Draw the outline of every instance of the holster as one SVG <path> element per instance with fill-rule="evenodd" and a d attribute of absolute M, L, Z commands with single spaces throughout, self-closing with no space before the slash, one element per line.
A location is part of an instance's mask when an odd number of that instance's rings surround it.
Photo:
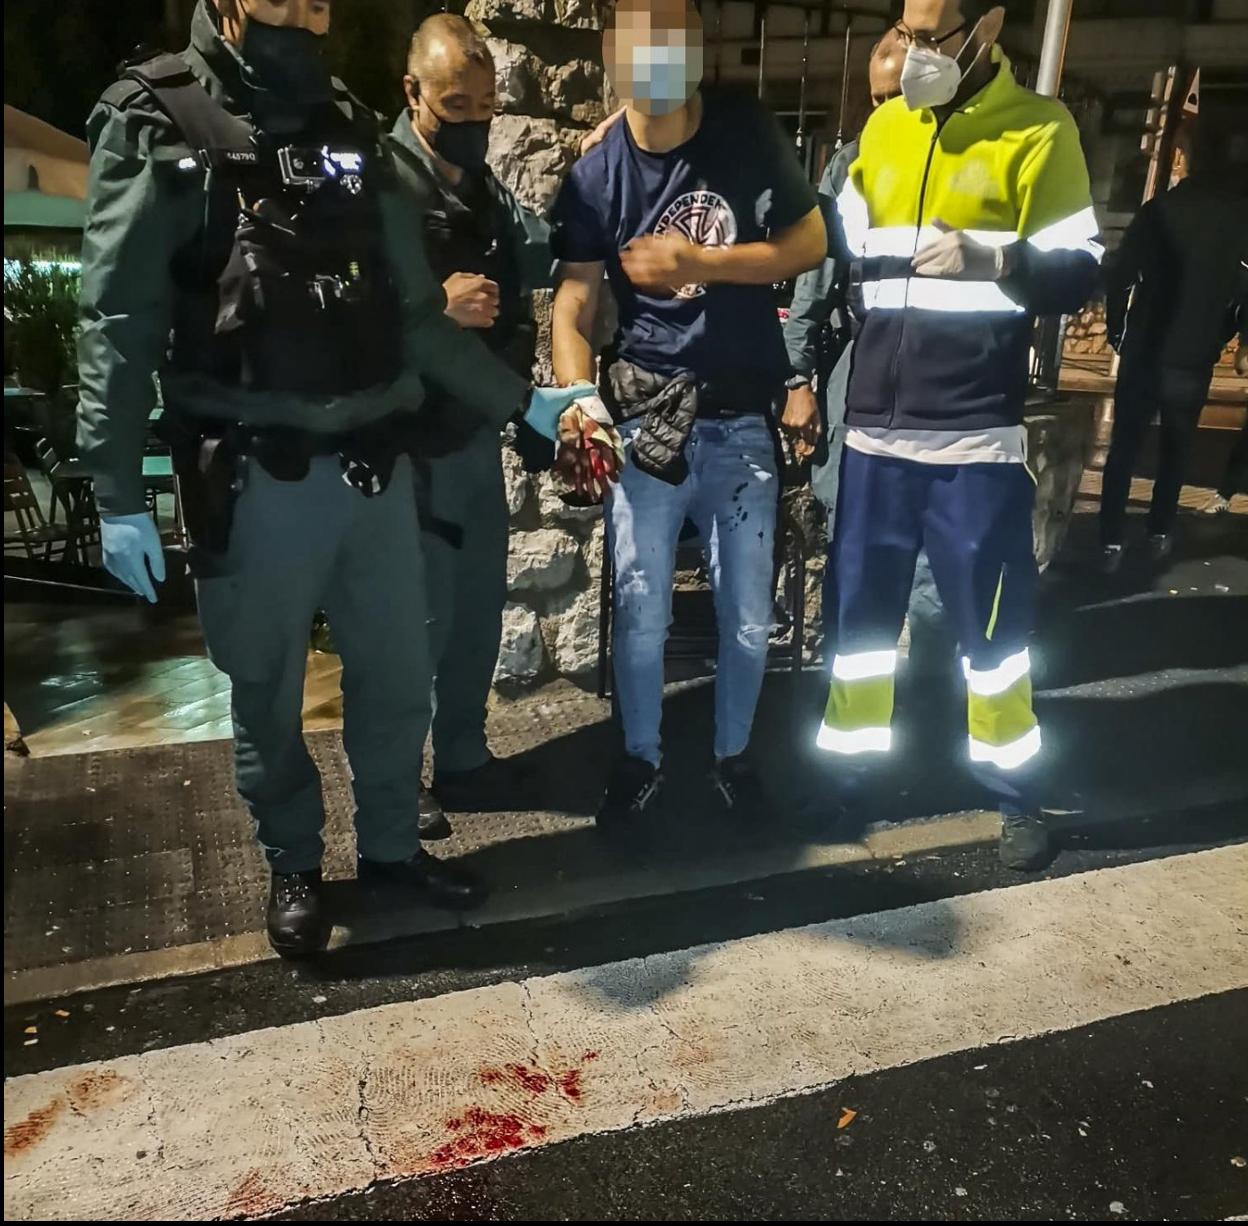
<path fill-rule="evenodd" d="M 228 551 L 235 508 L 243 486 L 242 452 L 236 428 L 227 424 L 190 420 L 166 412 L 157 431 L 170 448 L 173 468 L 177 479 L 183 522 L 192 547 L 189 562 L 193 574 L 200 578 L 213 572 Z"/>

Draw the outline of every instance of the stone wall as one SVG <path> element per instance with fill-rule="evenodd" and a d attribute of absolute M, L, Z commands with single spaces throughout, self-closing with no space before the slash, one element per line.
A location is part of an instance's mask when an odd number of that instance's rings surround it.
<path fill-rule="evenodd" d="M 491 129 L 489 160 L 495 171 L 525 205 L 543 214 L 548 210 L 585 134 L 604 117 L 606 83 L 601 64 L 601 28 L 613 5 L 605 0 L 469 0 L 465 14 L 485 29 L 499 75 L 498 112 Z M 569 508 L 556 495 L 549 476 L 526 476 L 513 453 L 503 451 L 511 525 L 508 604 L 505 611 L 503 641 L 495 679 L 500 689 L 511 690 L 561 675 L 587 684 L 596 664 L 603 531 L 601 510 Z M 535 312 L 539 328 L 536 380 L 553 382 L 549 353 L 550 293 L 535 295 Z"/>

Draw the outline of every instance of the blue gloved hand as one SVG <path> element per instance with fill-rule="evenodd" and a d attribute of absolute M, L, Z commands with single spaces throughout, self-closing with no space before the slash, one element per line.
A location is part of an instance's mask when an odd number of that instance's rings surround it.
<path fill-rule="evenodd" d="M 101 542 L 103 561 L 106 570 L 135 592 L 154 604 L 157 599 L 152 579 L 162 583 L 166 576 L 165 562 L 159 535 L 151 515 L 144 513 L 101 517 Z"/>
<path fill-rule="evenodd" d="M 564 411 L 576 400 L 587 395 L 596 393 L 595 385 L 589 382 L 581 382 L 565 388 L 534 388 L 522 421 L 553 442 L 558 441 L 558 422 Z"/>

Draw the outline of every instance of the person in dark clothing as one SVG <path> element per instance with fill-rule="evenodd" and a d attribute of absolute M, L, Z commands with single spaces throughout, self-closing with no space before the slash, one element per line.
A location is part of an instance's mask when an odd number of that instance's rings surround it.
<path fill-rule="evenodd" d="M 475 334 L 513 370 L 527 378 L 532 370 L 535 346 L 530 291 L 552 286 L 548 228 L 543 220 L 523 207 L 491 171 L 486 158 L 496 93 L 496 68 L 487 44 L 461 16 L 440 12 L 426 19 L 413 36 L 404 84 L 409 106 L 396 119 L 391 135 L 400 180 L 419 209 L 429 264 L 447 295 L 446 315 Z M 435 768 L 432 792 L 421 794 L 422 832 L 426 838 L 451 834 L 442 809 L 483 809 L 515 795 L 523 780 L 514 760 L 494 757 L 486 740 L 486 708 L 499 650 L 507 586 L 508 518 L 499 433 L 474 409 L 439 387 L 435 376 L 424 409 L 433 438 L 433 454 L 414 465 L 427 578 L 430 649 L 435 673 L 432 739 Z"/>
<path fill-rule="evenodd" d="M 1248 493 L 1248 416 L 1246 418 L 1233 449 L 1221 482 L 1214 496 L 1202 510 L 1207 515 L 1221 515 L 1230 510 L 1231 499 L 1238 493 Z M 1237 313 L 1240 328 L 1235 366 L 1236 376 L 1248 380 L 1248 264 L 1243 264 L 1240 271 L 1240 291 Z"/>
<path fill-rule="evenodd" d="M 1189 178 L 1144 205 L 1128 229 L 1107 274 L 1106 318 L 1110 342 L 1122 357 L 1115 394 L 1113 435 L 1104 473 L 1101 506 L 1102 568 L 1111 573 L 1121 565 L 1126 533 L 1126 509 L 1134 467 L 1144 435 L 1154 416 L 1160 419 L 1158 466 L 1147 524 L 1150 555 L 1158 562 L 1169 556 L 1185 470 L 1216 363 L 1234 328 L 1229 326 L 1240 270 L 1248 251 L 1248 230 L 1243 223 L 1248 204 L 1242 176 L 1225 162 L 1225 143 L 1218 131 L 1197 131 Z"/>

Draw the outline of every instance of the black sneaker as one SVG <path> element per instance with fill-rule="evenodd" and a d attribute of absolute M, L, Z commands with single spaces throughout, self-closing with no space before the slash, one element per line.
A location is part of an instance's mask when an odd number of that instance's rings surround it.
<path fill-rule="evenodd" d="M 597 815 L 597 822 L 607 824 L 638 818 L 655 807 L 661 792 L 663 777 L 659 769 L 643 759 L 625 755 L 618 760 L 613 770 Z"/>
<path fill-rule="evenodd" d="M 358 877 L 361 885 L 374 889 L 384 889 L 416 896 L 436 907 L 454 910 L 469 910 L 482 904 L 489 895 L 488 887 L 475 874 L 453 862 L 439 859 L 422 849 L 408 859 L 394 862 L 383 862 L 360 858 L 358 862 Z"/>
<path fill-rule="evenodd" d="M 1156 565 L 1164 564 L 1170 559 L 1174 548 L 1174 537 L 1172 533 L 1155 533 L 1148 536 L 1147 547 L 1150 562 Z"/>
<path fill-rule="evenodd" d="M 1053 852 L 1050 836 L 1042 818 L 1034 814 L 1003 814 L 1000 847 L 1000 860 L 1005 867 L 1017 871 L 1037 871 L 1052 862 Z"/>
<path fill-rule="evenodd" d="M 435 841 L 451 837 L 453 830 L 437 797 L 430 791 L 422 786 L 420 791 L 418 825 L 421 841 Z"/>
<path fill-rule="evenodd" d="M 273 872 L 267 911 L 267 933 L 272 948 L 282 957 L 303 957 L 322 951 L 327 946 L 332 926 L 324 909 L 321 868 L 288 874 Z"/>
<path fill-rule="evenodd" d="M 766 804 L 766 797 L 759 775 L 744 753 L 717 761 L 709 775 L 711 786 L 716 798 L 725 810 L 741 816 L 760 816 Z"/>
<path fill-rule="evenodd" d="M 1098 568 L 1102 575 L 1116 575 L 1122 568 L 1124 557 L 1124 547 L 1120 544 L 1110 544 L 1102 547 Z"/>
<path fill-rule="evenodd" d="M 533 778 L 533 770 L 528 764 L 519 762 L 514 758 L 498 758 L 491 754 L 481 766 L 469 771 L 435 771 L 433 790 L 442 805 L 452 810 L 472 812 L 491 809 L 516 807 L 521 804 Z"/>

